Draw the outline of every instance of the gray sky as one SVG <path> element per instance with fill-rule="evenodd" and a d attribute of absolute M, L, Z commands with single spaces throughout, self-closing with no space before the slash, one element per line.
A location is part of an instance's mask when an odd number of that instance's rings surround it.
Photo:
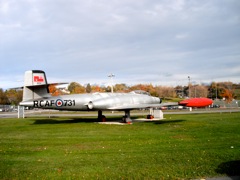
<path fill-rule="evenodd" d="M 125 83 L 129 85 L 141 83 L 151 83 L 155 85 L 187 85 L 189 75 L 194 83 L 205 83 L 215 81 L 231 81 L 240 84 L 240 0 L 234 0 L 114 0 L 110 1 L 104 0 L 0 0 L 0 88 L 23 86 L 23 75 L 26 70 L 36 69 L 45 71 L 49 82 L 69 82 L 76 81 L 82 84 L 91 83 L 91 84 L 108 85 L 110 79 L 106 76 L 111 73 L 115 73 L 114 83 Z"/>

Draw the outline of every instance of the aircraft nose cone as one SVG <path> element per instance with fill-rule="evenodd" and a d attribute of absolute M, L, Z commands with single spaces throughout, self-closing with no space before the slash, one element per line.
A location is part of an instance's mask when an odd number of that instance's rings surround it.
<path fill-rule="evenodd" d="M 160 105 L 162 103 L 162 99 L 160 97 L 159 99 Z"/>
<path fill-rule="evenodd" d="M 161 105 L 162 101 L 161 98 L 157 97 L 151 97 L 151 101 L 153 101 L 150 103 L 158 103 L 156 104 L 160 103 Z"/>

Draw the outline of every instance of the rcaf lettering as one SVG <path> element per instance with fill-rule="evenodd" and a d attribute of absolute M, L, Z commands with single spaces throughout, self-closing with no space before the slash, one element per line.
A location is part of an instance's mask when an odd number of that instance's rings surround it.
<path fill-rule="evenodd" d="M 38 108 L 49 107 L 58 106 L 56 107 L 69 106 L 75 106 L 75 100 L 63 100 L 60 99 L 56 100 L 34 100 L 33 103 L 33 107 Z"/>

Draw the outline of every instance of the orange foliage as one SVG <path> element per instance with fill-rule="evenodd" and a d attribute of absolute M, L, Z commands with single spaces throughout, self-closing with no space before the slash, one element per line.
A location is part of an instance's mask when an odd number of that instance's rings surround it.
<path fill-rule="evenodd" d="M 60 94 L 59 90 L 53 85 L 49 85 L 48 90 L 49 88 L 49 93 L 53 96 L 59 96 Z"/>
<path fill-rule="evenodd" d="M 222 97 L 225 97 L 227 102 L 231 102 L 233 99 L 233 92 L 231 90 L 227 89 L 223 89 L 223 92 L 221 94 Z"/>
<path fill-rule="evenodd" d="M 92 89 L 93 94 L 95 92 L 104 92 L 104 91 L 100 86 L 96 85 L 95 85 L 91 87 Z"/>
<path fill-rule="evenodd" d="M 142 90 L 150 93 L 151 95 L 156 96 L 157 96 L 156 90 L 155 87 L 154 88 L 152 84 L 137 84 L 139 85 L 135 85 L 131 87 L 130 86 L 130 91 L 138 90 Z"/>

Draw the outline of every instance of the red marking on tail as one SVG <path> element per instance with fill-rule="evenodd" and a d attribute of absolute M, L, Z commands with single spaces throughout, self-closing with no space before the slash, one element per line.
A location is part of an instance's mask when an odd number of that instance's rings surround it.
<path fill-rule="evenodd" d="M 44 78 L 41 76 L 34 76 L 34 82 L 44 82 Z"/>

